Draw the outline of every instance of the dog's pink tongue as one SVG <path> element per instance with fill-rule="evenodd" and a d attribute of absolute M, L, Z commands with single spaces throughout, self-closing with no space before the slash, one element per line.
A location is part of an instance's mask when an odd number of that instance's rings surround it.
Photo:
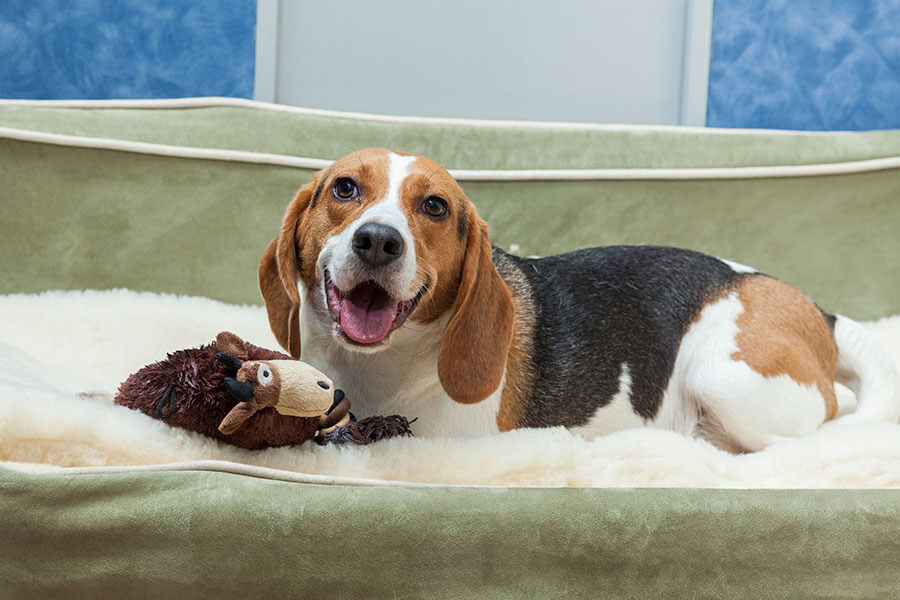
<path fill-rule="evenodd" d="M 340 323 L 344 333 L 354 341 L 367 344 L 377 342 L 384 338 L 388 333 L 396 314 L 397 302 L 390 297 L 387 292 L 373 282 L 365 282 L 346 294 L 340 310 Z"/>

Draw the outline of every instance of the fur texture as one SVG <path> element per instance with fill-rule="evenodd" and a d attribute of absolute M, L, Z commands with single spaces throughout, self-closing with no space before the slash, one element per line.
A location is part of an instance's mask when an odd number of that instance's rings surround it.
<path fill-rule="evenodd" d="M 225 328 L 264 347 L 277 347 L 262 307 L 237 307 L 203 299 L 116 290 L 103 292 L 58 292 L 0 297 L 0 446 L 0 461 L 30 464 L 28 468 L 150 465 L 195 460 L 222 460 L 301 473 L 338 477 L 449 484 L 551 486 L 801 487 L 900 487 L 900 425 L 841 425 L 839 421 L 803 439 L 782 442 L 755 454 L 730 455 L 705 442 L 665 430 L 643 429 L 623 431 L 589 441 L 562 428 L 526 429 L 474 439 L 399 438 L 364 447 L 304 446 L 253 451 L 228 446 L 195 433 L 177 429 L 111 402 L 117 386 L 131 373 L 175 348 L 198 346 Z M 890 349 L 896 361 L 900 354 L 900 316 L 865 325 Z M 848 391 L 839 387 L 838 399 L 843 413 L 854 401 Z"/>
<path fill-rule="evenodd" d="M 185 428 L 247 449 L 258 449 L 271 446 L 298 445 L 316 436 L 320 417 L 294 418 L 282 415 L 270 406 L 256 412 L 237 430 L 227 436 L 220 431 L 218 426 L 237 402 L 226 389 L 224 382 L 226 376 L 234 377 L 236 371 L 216 359 L 217 346 L 214 342 L 195 348 L 178 350 L 168 353 L 166 359 L 149 364 L 132 374 L 120 385 L 115 398 L 116 403 L 142 412 L 153 418 L 164 418 L 168 425 Z M 290 360 L 290 356 L 247 343 L 246 350 L 250 361 Z M 177 393 L 175 410 L 164 410 L 164 414 L 171 413 L 166 417 L 157 414 L 158 403 L 165 398 L 170 385 Z"/>

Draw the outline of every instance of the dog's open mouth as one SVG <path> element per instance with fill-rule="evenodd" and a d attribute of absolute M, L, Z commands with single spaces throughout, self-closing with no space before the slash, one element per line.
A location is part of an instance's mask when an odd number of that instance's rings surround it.
<path fill-rule="evenodd" d="M 427 289 L 427 284 L 422 287 L 413 299 L 405 300 L 397 300 L 375 282 L 370 280 L 361 283 L 348 291 L 340 290 L 332 281 L 327 269 L 324 273 L 325 292 L 329 311 L 332 317 L 349 339 L 360 344 L 373 344 L 386 338 L 390 332 L 400 327 L 415 308 Z"/>

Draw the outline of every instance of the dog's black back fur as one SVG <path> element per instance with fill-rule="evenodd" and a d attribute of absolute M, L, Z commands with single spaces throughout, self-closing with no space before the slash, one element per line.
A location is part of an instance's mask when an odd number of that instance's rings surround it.
<path fill-rule="evenodd" d="M 510 276 L 517 271 L 524 275 L 530 290 L 517 290 L 531 293 L 534 316 L 533 355 L 531 367 L 534 374 L 530 397 L 522 398 L 527 421 L 518 425 L 524 427 L 585 425 L 598 408 L 610 402 L 618 390 L 622 363 L 627 363 L 631 379 L 631 402 L 636 414 L 649 419 L 656 415 L 670 377 L 682 337 L 705 304 L 734 286 L 744 276 L 719 259 L 693 251 L 664 247 L 642 246 L 613 246 L 580 250 L 566 254 L 537 259 L 519 258 L 494 247 L 493 259 L 502 277 L 512 286 L 522 278 Z"/>

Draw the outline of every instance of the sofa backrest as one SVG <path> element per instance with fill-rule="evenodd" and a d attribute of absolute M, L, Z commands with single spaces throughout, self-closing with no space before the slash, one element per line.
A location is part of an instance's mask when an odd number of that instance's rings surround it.
<path fill-rule="evenodd" d="M 797 285 L 827 310 L 865 319 L 900 312 L 900 131 L 825 133 L 721 130 L 694 128 L 495 122 L 371 116 L 292 108 L 231 99 L 191 99 L 168 101 L 41 102 L 0 101 L 0 293 L 116 287 L 207 296 L 229 302 L 261 303 L 256 281 L 257 262 L 295 191 L 330 161 L 361 147 L 381 146 L 428 156 L 449 167 L 490 225 L 493 243 L 516 253 L 543 255 L 604 244 L 657 244 L 692 248 L 752 266 Z"/>

